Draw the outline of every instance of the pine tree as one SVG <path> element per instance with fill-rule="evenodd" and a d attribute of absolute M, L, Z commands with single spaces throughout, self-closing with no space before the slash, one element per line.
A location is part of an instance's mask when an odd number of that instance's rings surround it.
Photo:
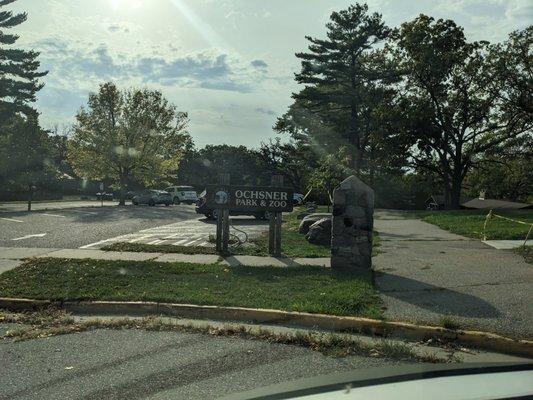
<path fill-rule="evenodd" d="M 376 46 L 390 35 L 390 29 L 383 23 L 380 13 L 369 14 L 367 5 L 355 4 L 345 10 L 333 12 L 327 25 L 327 39 L 306 38 L 310 43 L 308 53 L 297 53 L 296 57 L 301 59 L 301 72 L 296 74 L 296 82 L 306 85 L 304 89 L 293 95 L 296 107 L 305 109 L 306 113 L 310 112 L 325 126 L 321 130 L 326 132 L 329 128 L 340 137 L 340 144 L 348 148 L 350 155 L 349 166 L 356 171 L 360 170 L 371 131 L 373 109 L 388 93 L 384 86 L 380 85 L 380 81 L 388 81 L 392 76 L 394 69 L 386 65 L 386 60 Z M 335 140 L 331 136 L 328 141 Z"/>
<path fill-rule="evenodd" d="M 3 8 L 17 0 L 0 0 L 0 122 L 5 121 L 14 115 L 19 113 L 29 116 L 36 115 L 36 111 L 28 104 L 35 101 L 35 95 L 44 85 L 38 82 L 38 78 L 45 76 L 48 72 L 38 72 L 41 63 L 37 60 L 39 53 L 34 51 L 28 51 L 20 49 L 8 48 L 18 40 L 19 36 L 13 34 L 5 33 L 5 30 L 12 28 L 26 21 L 27 17 L 27 13 L 21 13 L 15 14 L 11 11 L 4 11 Z"/>

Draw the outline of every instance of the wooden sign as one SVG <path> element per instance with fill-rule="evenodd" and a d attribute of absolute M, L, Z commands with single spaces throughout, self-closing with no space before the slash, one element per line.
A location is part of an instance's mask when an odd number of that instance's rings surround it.
<path fill-rule="evenodd" d="M 250 186 L 218 185 L 208 185 L 206 195 L 206 200 L 209 206 L 218 209 L 230 209 L 252 211 L 289 212 L 293 210 L 293 188 L 261 186 L 262 187 Z"/>

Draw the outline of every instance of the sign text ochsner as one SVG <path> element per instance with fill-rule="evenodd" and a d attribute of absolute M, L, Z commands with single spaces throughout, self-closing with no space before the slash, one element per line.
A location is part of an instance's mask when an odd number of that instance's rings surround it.
<path fill-rule="evenodd" d="M 236 206 L 249 206 L 256 207 L 279 208 L 283 208 L 287 206 L 287 202 L 289 201 L 287 192 L 256 190 L 235 190 L 235 202 Z"/>
<path fill-rule="evenodd" d="M 207 188 L 207 200 L 213 207 L 218 208 L 243 209 L 247 210 L 268 211 L 280 212 L 287 211 L 292 211 L 293 201 L 293 194 L 292 189 L 286 188 L 260 187 L 232 186 L 220 186 L 214 185 Z"/>

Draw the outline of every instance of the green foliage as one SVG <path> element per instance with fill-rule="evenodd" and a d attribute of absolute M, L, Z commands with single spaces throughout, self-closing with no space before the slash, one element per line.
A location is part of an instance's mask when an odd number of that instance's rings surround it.
<path fill-rule="evenodd" d="M 116 187 L 123 189 L 135 182 L 149 186 L 161 181 L 169 182 L 178 169 L 184 148 L 191 142 L 186 130 L 188 119 L 187 114 L 179 111 L 164 98 L 161 92 L 144 89 L 132 89 L 121 92 L 113 83 L 106 83 L 101 85 L 98 93 L 90 94 L 87 108 L 82 108 L 76 116 L 77 122 L 74 128 L 74 134 L 68 145 L 68 159 L 79 176 L 95 180 L 111 180 Z"/>
<path fill-rule="evenodd" d="M 178 173 L 178 182 L 181 184 L 193 185 L 201 189 L 207 184 L 212 184 L 217 182 L 217 174 L 221 172 L 226 172 L 230 174 L 230 180 L 232 184 L 244 184 L 249 185 L 270 184 L 270 176 L 267 169 L 256 151 L 249 149 L 244 146 L 218 145 L 208 145 L 199 150 L 193 148 L 187 151 L 181 164 Z"/>
<path fill-rule="evenodd" d="M 405 117 L 402 126 L 406 136 L 413 145 L 411 156 L 416 167 L 437 174 L 442 181 L 447 207 L 458 209 L 463 179 L 484 153 L 498 146 L 506 146 L 512 139 L 525 134 L 531 127 L 531 109 L 528 117 L 522 118 L 524 112 L 513 115 L 513 123 L 508 122 L 502 107 L 509 105 L 509 101 L 500 102 L 494 92 L 494 84 L 500 89 L 506 85 L 502 75 L 491 63 L 490 52 L 497 52 L 496 48 L 490 49 L 486 42 L 467 42 L 462 29 L 450 20 L 436 20 L 422 14 L 414 20 L 403 24 L 395 36 L 395 46 L 392 51 L 405 75 L 404 89 Z M 518 81 L 526 80 L 528 72 L 515 64 Z M 508 63 L 513 57 L 506 57 Z"/>
<path fill-rule="evenodd" d="M 425 221 L 436 225 L 453 233 L 477 239 L 482 239 L 484 232 L 484 224 L 488 210 L 458 210 L 456 211 L 418 212 L 418 214 Z M 487 224 L 485 233 L 488 240 L 524 240 L 529 230 L 530 226 L 509 221 L 497 218 L 491 218 Z M 505 217 L 525 222 L 529 224 L 533 223 L 533 210 L 494 210 L 495 214 L 501 215 Z"/>
<path fill-rule="evenodd" d="M 4 187 L 12 190 L 33 192 L 34 189 L 39 188 L 55 179 L 57 171 L 53 162 L 51 148 L 48 136 L 38 125 L 37 120 L 33 117 L 26 120 L 18 116 L 13 118 L 0 129 L 0 182 L 3 182 Z"/>
<path fill-rule="evenodd" d="M 307 266 L 286 268 L 266 267 L 227 267 L 219 265 L 202 265 L 198 264 L 92 260 L 46 259 L 35 259 L 17 268 L 0 275 L 0 292 L 2 296 L 59 300 L 134 300 L 262 308 L 344 315 L 354 315 L 378 318 L 382 315 L 378 293 L 373 289 L 369 278 L 353 273 L 343 273 L 320 267 Z"/>
<path fill-rule="evenodd" d="M 305 86 L 301 91 L 293 95 L 295 102 L 275 126 L 278 131 L 290 133 L 297 141 L 307 137 L 323 148 L 327 152 L 335 151 L 341 146 L 346 148 L 347 166 L 360 173 L 367 158 L 377 160 L 379 144 L 383 137 L 383 118 L 392 114 L 383 111 L 393 106 L 395 91 L 388 84 L 396 81 L 396 72 L 394 67 L 384 56 L 384 52 L 379 50 L 377 45 L 389 37 L 390 29 L 386 27 L 378 13 L 369 14 L 367 4 L 357 4 L 345 10 L 332 13 L 327 24 L 327 39 L 306 38 L 310 43 L 308 53 L 296 53 L 301 62 L 301 72 L 296 74 L 296 82 Z"/>
<path fill-rule="evenodd" d="M 351 175 L 351 171 L 343 165 L 342 161 L 341 152 L 337 154 L 324 156 L 319 162 L 319 166 L 311 172 L 309 179 L 309 188 L 315 189 L 326 192 L 330 200 L 332 203 L 333 190 L 340 185 L 342 181 Z"/>
<path fill-rule="evenodd" d="M 275 140 L 271 140 L 267 143 L 262 143 L 258 151 L 258 156 L 263 164 L 265 169 L 272 174 L 281 174 L 287 179 L 286 184 L 291 184 L 294 189 L 301 192 L 307 191 L 309 177 L 311 173 L 319 164 L 319 157 L 313 146 L 307 143 L 303 140 L 292 140 L 288 142 L 282 142 L 280 138 L 276 138 Z"/>
<path fill-rule="evenodd" d="M 37 80 L 47 74 L 47 72 L 38 72 L 41 63 L 37 60 L 39 52 L 10 48 L 18 39 L 19 35 L 6 33 L 4 30 L 14 28 L 27 20 L 27 13 L 13 14 L 12 11 L 2 10 L 5 7 L 16 0 L 5 1 L 0 1 L 0 123 L 9 119 L 15 115 L 21 113 L 27 116 L 36 117 L 38 113 L 28 104 L 35 101 L 35 94 L 44 86 Z"/>

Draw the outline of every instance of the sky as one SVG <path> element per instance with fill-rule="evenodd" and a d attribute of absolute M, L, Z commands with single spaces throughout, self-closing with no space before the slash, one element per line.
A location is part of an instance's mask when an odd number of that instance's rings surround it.
<path fill-rule="evenodd" d="M 44 79 L 45 87 L 39 92 L 36 106 L 41 114 L 41 123 L 45 128 L 64 127 L 73 123 L 75 114 L 87 100 L 88 93 L 97 91 L 100 83 L 113 80 L 120 88 L 143 87 L 160 90 L 179 110 L 188 112 L 190 119 L 189 132 L 199 148 L 209 144 L 240 144 L 255 147 L 275 136 L 272 126 L 291 103 L 291 93 L 298 90 L 293 74 L 299 70 L 299 63 L 294 54 L 307 49 L 306 36 L 325 37 L 325 25 L 332 11 L 342 9 L 355 2 L 340 0 L 19 0 L 7 7 L 11 10 L 28 12 L 28 21 L 10 31 L 21 35 L 16 46 L 39 51 L 42 68 L 50 72 Z M 394 27 L 423 13 L 438 18 L 451 18 L 464 27 L 468 40 L 503 41 L 511 31 L 524 28 L 533 22 L 533 0 L 368 0 L 370 11 L 381 13 L 388 26 Z"/>

